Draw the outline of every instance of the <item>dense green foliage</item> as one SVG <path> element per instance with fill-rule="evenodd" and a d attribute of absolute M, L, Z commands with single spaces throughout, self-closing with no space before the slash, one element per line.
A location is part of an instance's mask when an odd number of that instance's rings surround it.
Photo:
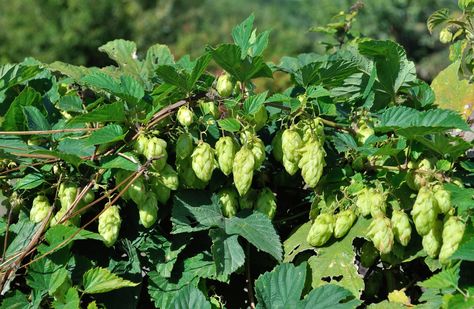
<path fill-rule="evenodd" d="M 474 167 L 467 154 L 473 147 L 470 115 L 438 107 L 434 90 L 418 76 L 414 62 L 410 60 L 402 46 L 392 41 L 361 37 L 351 23 L 359 12 L 354 8 L 340 15 L 343 25 L 332 23 L 314 30 L 328 32 L 326 51 L 285 56 L 274 63 L 264 61 L 265 50 L 272 45 L 269 31 L 255 31 L 253 14 L 230 30 L 233 43 L 210 44 L 196 57 L 174 57 L 167 45 L 155 44 L 142 53 L 132 41 L 114 40 L 98 48 L 115 63 L 103 68 L 78 66 L 59 61 L 47 63 L 32 59 L 0 67 L 0 188 L 6 213 L 0 217 L 0 293 L 2 297 L 0 308 L 329 308 L 405 308 L 470 308 L 474 305 L 473 252 Z M 440 40 L 452 44 L 452 61 L 458 65 L 453 82 L 472 80 L 473 30 L 474 0 L 459 0 L 464 15 L 455 20 L 437 12 L 429 19 L 428 28 L 458 26 L 449 40 L 442 34 Z M 290 84 L 282 91 L 272 91 L 282 78 Z M 224 73 L 216 75 L 208 68 L 219 67 Z M 257 80 L 270 88 L 255 87 Z"/>
<path fill-rule="evenodd" d="M 284 55 L 313 51 L 324 51 L 319 42 L 325 38 L 322 34 L 308 35 L 307 30 L 312 27 L 325 25 L 342 10 L 347 10 L 354 4 L 355 0 L 334 0 L 302 1 L 286 0 L 256 1 L 252 0 L 232 1 L 228 0 L 210 1 L 162 0 L 158 1 L 140 0 L 136 1 L 46 0 L 26 2 L 22 0 L 0 0 L 0 42 L 0 63 L 22 61 L 24 57 L 34 57 L 45 62 L 59 60 L 78 65 L 93 65 L 102 66 L 111 62 L 96 50 L 105 42 L 120 38 L 135 41 L 141 51 L 158 42 L 169 45 L 178 56 L 186 54 L 199 55 L 206 44 L 215 44 L 228 40 L 228 35 L 233 26 L 252 12 L 256 14 L 257 26 L 261 29 L 271 29 L 272 48 L 265 53 L 271 59 L 277 59 Z M 366 0 L 354 28 L 368 37 L 383 39 L 393 39 L 405 46 L 410 59 L 421 65 L 421 77 L 431 79 L 445 63 L 446 58 L 441 45 L 427 35 L 425 21 L 434 8 L 455 6 L 452 0 L 422 0 L 418 1 L 404 0 Z"/>

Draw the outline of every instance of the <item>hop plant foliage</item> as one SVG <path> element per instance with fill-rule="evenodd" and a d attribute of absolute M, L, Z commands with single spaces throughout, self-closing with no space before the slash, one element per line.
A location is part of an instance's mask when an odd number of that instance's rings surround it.
<path fill-rule="evenodd" d="M 19 304 L 24 307 L 136 307 L 142 305 L 160 308 L 189 307 L 210 308 L 210 299 L 215 306 L 246 307 L 250 302 L 236 297 L 235 291 L 254 288 L 255 307 L 281 307 L 282 298 L 289 307 L 367 307 L 386 298 L 385 279 L 398 285 L 388 300 L 410 305 L 457 307 L 473 301 L 462 283 L 466 264 L 462 259 L 472 260 L 469 238 L 472 209 L 472 164 L 466 160 L 472 145 L 469 141 L 469 105 L 462 115 L 437 107 L 439 95 L 416 75 L 415 66 L 398 43 L 360 38 L 351 28 L 360 8 L 355 5 L 322 30 L 338 42 L 326 42 L 327 52 L 288 56 L 271 65 L 264 56 L 270 33 L 253 30 L 253 15 L 231 31 L 233 42 L 204 48 L 202 56 L 175 58 L 167 46 L 158 44 L 145 51 L 138 50 L 133 42 L 118 39 L 99 48 L 117 64 L 102 68 L 79 67 L 59 62 L 45 64 L 33 59 L 0 67 L 0 201 L 7 212 L 0 220 L 0 235 L 5 251 L 0 265 L 1 308 Z M 456 76 L 452 87 L 458 96 L 469 83 L 457 80 L 472 68 L 467 18 L 473 14 L 471 4 L 463 3 L 463 14 L 451 17 L 444 9 L 428 22 L 430 30 L 438 25 L 453 30 L 451 57 L 463 74 Z M 449 279 L 449 288 L 430 288 Z M 126 286 L 131 287 L 122 293 L 108 293 Z"/>

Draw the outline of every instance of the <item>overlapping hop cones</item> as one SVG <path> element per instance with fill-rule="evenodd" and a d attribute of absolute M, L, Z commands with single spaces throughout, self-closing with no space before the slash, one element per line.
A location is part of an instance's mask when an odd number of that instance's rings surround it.
<path fill-rule="evenodd" d="M 390 219 L 380 216 L 373 219 L 368 229 L 367 235 L 371 240 L 376 248 L 378 249 L 381 254 L 387 254 L 391 252 L 394 242 L 394 233 L 393 233 Z"/>
<path fill-rule="evenodd" d="M 307 242 L 312 246 L 321 246 L 325 244 L 331 237 L 333 233 L 334 229 L 335 221 L 333 214 L 325 213 L 321 213 L 323 214 L 318 215 L 314 221 L 307 236 Z"/>

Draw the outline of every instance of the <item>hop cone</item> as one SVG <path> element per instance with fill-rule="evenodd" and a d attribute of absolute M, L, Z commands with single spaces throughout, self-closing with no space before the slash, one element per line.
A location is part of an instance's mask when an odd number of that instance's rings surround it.
<path fill-rule="evenodd" d="M 189 157 L 185 159 L 176 161 L 176 165 L 180 182 L 185 188 L 204 189 L 207 183 L 197 178 L 196 174 L 192 168 L 192 158 Z"/>
<path fill-rule="evenodd" d="M 67 210 L 73 203 L 77 195 L 78 191 L 78 187 L 75 185 L 71 183 L 61 183 L 59 189 L 58 196 L 60 200 L 61 205 L 61 209 L 62 208 Z"/>
<path fill-rule="evenodd" d="M 236 153 L 233 165 L 233 173 L 234 183 L 240 196 L 245 195 L 248 191 L 252 183 L 255 161 L 253 153 L 247 147 L 243 147 Z"/>
<path fill-rule="evenodd" d="M 330 239 L 332 235 L 334 230 L 335 220 L 333 215 L 328 213 L 324 213 L 317 216 L 307 236 L 307 242 L 312 246 L 322 246 Z"/>
<path fill-rule="evenodd" d="M 422 187 L 419 191 L 411 212 L 412 217 L 415 224 L 416 229 L 419 235 L 423 236 L 427 234 L 433 227 L 438 215 L 438 209 L 434 195 L 432 191 L 426 187 Z"/>
<path fill-rule="evenodd" d="M 371 136 L 375 134 L 375 133 L 374 129 L 370 127 L 367 123 L 363 122 L 359 125 L 356 135 L 358 142 L 363 145 L 367 139 Z"/>
<path fill-rule="evenodd" d="M 266 215 L 272 220 L 275 215 L 277 206 L 276 202 L 276 198 L 275 195 L 269 188 L 265 187 L 259 192 L 255 205 L 255 210 L 256 210 Z"/>
<path fill-rule="evenodd" d="M 442 238 L 443 224 L 440 220 L 436 220 L 434 224 L 432 229 L 427 234 L 423 236 L 422 243 L 423 248 L 426 252 L 431 258 L 435 258 L 439 255 L 440 249 L 442 245 Z"/>
<path fill-rule="evenodd" d="M 301 169 L 301 173 L 303 178 L 305 182 L 309 187 L 314 188 L 318 183 L 322 175 L 325 164 L 325 152 L 320 143 L 316 140 L 311 140 L 300 150 L 302 154 L 301 158 L 298 165 Z"/>
<path fill-rule="evenodd" d="M 372 188 L 370 190 L 369 188 L 370 202 L 370 212 L 371 216 L 375 218 L 375 217 L 383 215 L 385 215 L 386 209 L 386 196 L 381 192 L 376 189 Z"/>
<path fill-rule="evenodd" d="M 181 106 L 178 110 L 177 115 L 177 119 L 179 123 L 183 126 L 188 126 L 192 124 L 193 122 L 193 113 L 189 108 L 185 106 Z"/>
<path fill-rule="evenodd" d="M 255 163 L 254 170 L 256 170 L 261 166 L 264 161 L 266 156 L 265 151 L 265 146 L 262 140 L 255 136 L 252 140 L 251 145 L 251 150 L 253 154 L 255 159 Z"/>
<path fill-rule="evenodd" d="M 282 139 L 282 137 L 283 131 L 279 130 L 275 135 L 272 141 L 272 154 L 276 161 L 281 162 L 283 161 Z"/>
<path fill-rule="evenodd" d="M 285 169 L 290 175 L 294 175 L 298 169 L 298 164 L 301 158 L 301 154 L 299 151 L 303 144 L 301 137 L 297 131 L 293 129 L 288 129 L 283 132 L 282 137 L 282 142 L 283 164 Z"/>
<path fill-rule="evenodd" d="M 385 217 L 378 217 L 373 219 L 368 229 L 367 235 L 372 241 L 381 254 L 388 254 L 392 249 L 394 241 L 394 235 L 391 227 L 391 223 L 389 219 Z"/>
<path fill-rule="evenodd" d="M 236 152 L 237 152 L 238 148 L 237 144 L 234 142 L 233 138 L 229 136 L 225 136 L 220 138 L 216 143 L 216 153 L 218 161 L 219 166 L 222 172 L 227 176 L 232 172 L 232 168 Z"/>
<path fill-rule="evenodd" d="M 111 206 L 101 214 L 98 219 L 98 233 L 102 236 L 104 240 L 104 244 L 108 247 L 112 246 L 116 241 L 119 235 L 120 228 L 121 224 L 121 219 L 118 206 Z"/>
<path fill-rule="evenodd" d="M 396 240 L 403 246 L 407 246 L 411 238 L 411 234 L 412 230 L 410 223 L 409 217 L 404 211 L 398 210 L 394 210 L 392 214 L 391 223 L 393 228 L 393 232 Z"/>
<path fill-rule="evenodd" d="M 135 150 L 140 154 L 144 155 L 148 144 L 149 140 L 144 134 L 140 134 L 135 142 L 134 147 Z"/>
<path fill-rule="evenodd" d="M 192 161 L 192 168 L 197 178 L 205 182 L 207 182 L 211 179 L 213 171 L 215 167 L 214 151 L 208 143 L 202 142 L 194 149 L 192 156 L 191 155 Z"/>
<path fill-rule="evenodd" d="M 265 125 L 268 119 L 268 114 L 266 110 L 265 106 L 261 106 L 261 108 L 255 113 L 254 118 L 255 127 L 255 131 L 258 131 L 262 129 Z"/>
<path fill-rule="evenodd" d="M 167 142 L 162 139 L 155 137 L 150 138 L 143 154 L 149 160 L 154 159 L 152 163 L 153 168 L 157 171 L 159 171 L 164 168 L 168 157 L 167 150 L 166 152 Z"/>
<path fill-rule="evenodd" d="M 228 97 L 232 94 L 234 87 L 234 83 L 230 75 L 226 73 L 225 73 L 218 78 L 216 86 L 216 89 L 218 93 L 221 97 Z"/>
<path fill-rule="evenodd" d="M 49 201 L 46 196 L 42 195 L 38 195 L 38 196 L 34 198 L 30 212 L 30 220 L 33 222 L 38 223 L 44 220 L 47 216 L 51 208 Z"/>
<path fill-rule="evenodd" d="M 371 192 L 369 188 L 365 187 L 365 188 L 361 190 L 358 194 L 356 202 L 356 205 L 359 211 L 362 216 L 368 216 L 371 212 Z"/>
<path fill-rule="evenodd" d="M 301 121 L 297 124 L 297 126 L 301 134 L 303 142 L 306 143 L 310 141 L 315 139 L 320 142 L 321 146 L 322 144 L 323 146 L 325 139 L 324 127 L 319 118 L 315 118 L 313 119 L 308 119 Z"/>
<path fill-rule="evenodd" d="M 224 188 L 217 193 L 221 207 L 222 212 L 225 217 L 234 217 L 237 212 L 239 207 L 238 202 L 238 193 L 232 188 Z"/>
<path fill-rule="evenodd" d="M 130 197 L 137 205 L 143 203 L 146 197 L 145 193 L 146 191 L 145 184 L 142 177 L 141 176 L 131 183 L 128 189 L 128 194 Z"/>
<path fill-rule="evenodd" d="M 239 197 L 239 204 L 241 209 L 253 209 L 257 199 L 257 191 L 253 189 L 251 189 L 244 195 Z"/>
<path fill-rule="evenodd" d="M 441 263 L 446 264 L 451 256 L 457 249 L 463 237 L 465 229 L 465 224 L 461 221 L 459 217 L 452 216 L 447 219 L 444 224 L 442 233 L 442 237 L 443 243 L 441 247 L 439 255 L 439 259 Z"/>
<path fill-rule="evenodd" d="M 140 222 L 145 228 L 149 228 L 150 227 L 156 222 L 157 218 L 157 213 L 158 209 L 157 204 L 157 198 L 154 192 L 147 192 L 145 201 L 141 204 L 137 204 L 139 210 L 139 214 Z"/>
<path fill-rule="evenodd" d="M 334 229 L 334 236 L 337 238 L 341 238 L 346 235 L 354 223 L 357 217 L 353 211 L 349 209 L 348 209 L 337 214 L 336 217 Z"/>
<path fill-rule="evenodd" d="M 161 181 L 165 186 L 171 190 L 177 190 L 179 186 L 179 178 L 177 173 L 170 164 L 166 164 L 164 168 L 160 171 L 159 176 L 159 177 Z"/>
<path fill-rule="evenodd" d="M 166 204 L 170 197 L 171 191 L 171 190 L 162 183 L 159 179 L 155 178 L 151 178 L 150 181 L 150 188 L 153 192 L 154 193 L 157 200 L 159 202 L 162 204 Z"/>
<path fill-rule="evenodd" d="M 188 133 L 182 133 L 178 138 L 176 144 L 176 154 L 177 158 L 182 159 L 184 159 L 188 157 L 192 154 L 194 147 L 192 138 L 190 134 Z"/>
<path fill-rule="evenodd" d="M 201 110 L 204 115 L 209 114 L 213 116 L 215 118 L 213 119 L 218 119 L 220 114 L 218 109 L 214 103 L 213 101 L 209 101 L 205 102 L 206 101 L 200 101 L 199 103 Z"/>
<path fill-rule="evenodd" d="M 443 186 L 439 185 L 434 187 L 433 192 L 434 190 L 434 196 L 436 200 L 440 213 L 445 214 L 451 209 L 451 196 L 450 192 L 444 189 Z"/>

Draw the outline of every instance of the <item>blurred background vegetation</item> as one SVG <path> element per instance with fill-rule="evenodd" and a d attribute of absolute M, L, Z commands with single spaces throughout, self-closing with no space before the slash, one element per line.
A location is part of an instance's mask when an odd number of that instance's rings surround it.
<path fill-rule="evenodd" d="M 108 41 L 118 38 L 130 39 L 136 42 L 141 53 L 151 45 L 157 43 L 168 44 L 177 57 L 186 54 L 197 55 L 202 52 L 206 44 L 215 44 L 229 41 L 231 28 L 253 12 L 259 30 L 272 30 L 267 58 L 276 62 L 283 55 L 293 55 L 304 52 L 323 52 L 325 47 L 320 43 L 325 35 L 308 31 L 311 27 L 326 25 L 339 11 L 348 10 L 356 0 L 179 0 L 33 0 L 0 0 L 0 63 L 17 62 L 30 55 L 44 62 L 63 61 L 78 65 L 101 66 L 109 64 L 106 56 L 96 49 Z M 417 63 L 418 71 L 423 78 L 431 80 L 437 72 L 447 65 L 447 50 L 437 41 L 437 35 L 430 36 L 426 28 L 426 19 L 434 10 L 444 7 L 456 8 L 457 0 L 363 0 L 364 7 L 360 12 L 353 29 L 362 35 L 382 39 L 394 39 L 405 47 L 410 58 Z"/>

